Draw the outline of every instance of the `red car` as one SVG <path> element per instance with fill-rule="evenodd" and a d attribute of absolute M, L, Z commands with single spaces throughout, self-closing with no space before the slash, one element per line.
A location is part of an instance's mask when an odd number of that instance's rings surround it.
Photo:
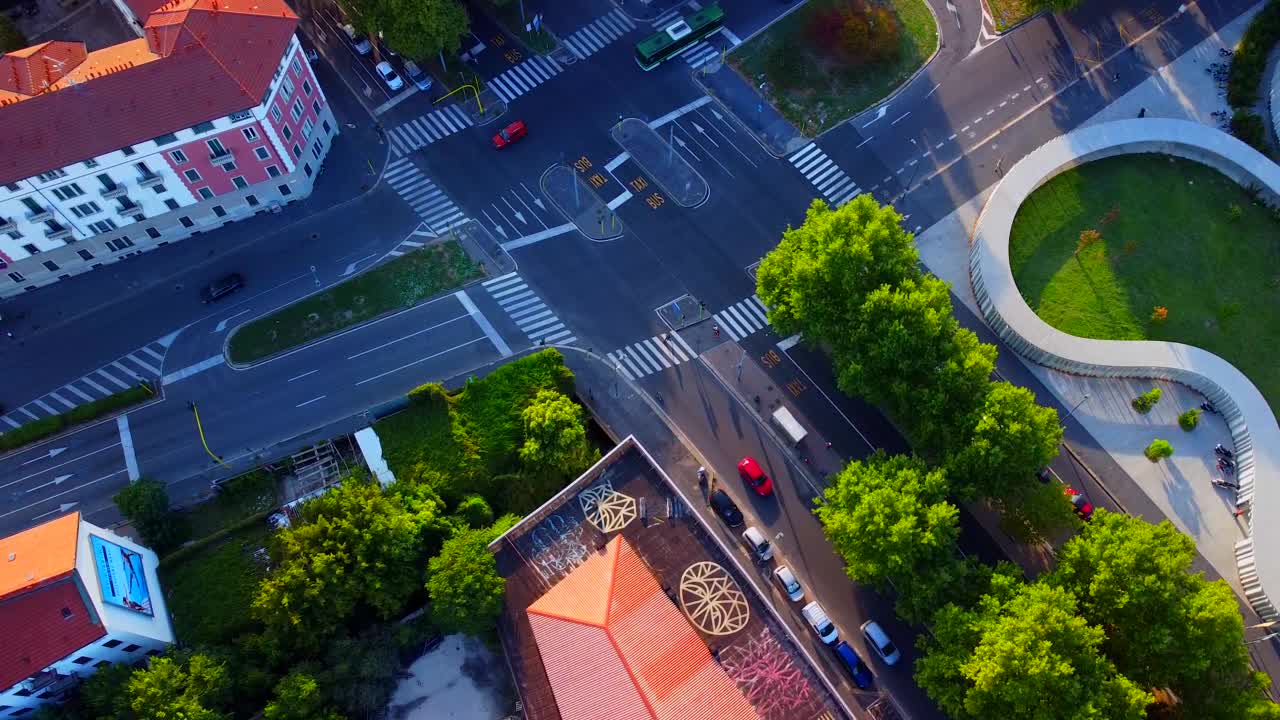
<path fill-rule="evenodd" d="M 523 121 L 515 121 L 503 129 L 493 137 L 492 141 L 495 149 L 501 149 L 510 145 L 527 135 L 527 127 Z"/>
<path fill-rule="evenodd" d="M 752 487 L 757 494 L 763 497 L 771 496 L 773 490 L 771 481 L 753 457 L 747 456 L 742 459 L 737 466 L 740 474 L 745 482 Z"/>
<path fill-rule="evenodd" d="M 1066 487 L 1065 492 L 1077 515 L 1086 521 L 1090 520 L 1094 512 L 1094 508 L 1090 502 L 1082 495 L 1071 487 Z"/>

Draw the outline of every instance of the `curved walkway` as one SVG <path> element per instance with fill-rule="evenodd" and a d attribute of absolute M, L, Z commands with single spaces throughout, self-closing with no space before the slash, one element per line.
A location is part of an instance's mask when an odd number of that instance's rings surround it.
<path fill-rule="evenodd" d="M 990 197 L 979 218 L 971 244 L 970 275 L 974 293 L 989 325 L 1015 350 L 1037 363 L 1065 372 L 1092 376 L 1152 378 L 1180 382 L 1202 393 L 1220 409 L 1230 429 L 1237 450 L 1238 506 L 1247 510 L 1249 536 L 1236 544 L 1235 553 L 1241 584 L 1252 607 L 1265 620 L 1280 619 L 1273 597 L 1280 600 L 1280 426 L 1264 397 L 1243 373 L 1221 358 L 1205 350 L 1178 343 L 1150 341 L 1111 341 L 1075 337 L 1049 326 L 1027 305 L 1016 285 L 1009 263 L 1010 231 L 1019 206 L 1036 189 L 1058 173 L 1089 161 L 1123 154 L 1162 153 L 1198 161 L 1215 168 L 1245 186 L 1259 187 L 1266 202 L 1280 203 L 1280 167 L 1232 136 L 1203 125 L 1182 120 L 1130 119 L 1089 126 L 1051 140 L 1011 167 Z"/>

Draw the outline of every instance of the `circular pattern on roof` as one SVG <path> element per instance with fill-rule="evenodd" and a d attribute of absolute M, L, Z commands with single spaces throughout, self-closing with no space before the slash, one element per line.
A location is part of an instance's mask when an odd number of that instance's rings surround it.
<path fill-rule="evenodd" d="M 578 496 L 581 507 L 587 520 L 604 534 L 619 531 L 637 517 L 637 504 L 634 498 L 614 490 L 610 484 L 606 483 L 582 491 Z"/>
<path fill-rule="evenodd" d="M 709 635 L 729 635 L 737 632 L 746 626 L 750 618 L 750 610 L 746 599 L 736 582 L 724 568 L 715 562 L 701 561 L 687 568 L 681 576 L 679 596 L 681 606 L 690 621 L 696 628 Z"/>

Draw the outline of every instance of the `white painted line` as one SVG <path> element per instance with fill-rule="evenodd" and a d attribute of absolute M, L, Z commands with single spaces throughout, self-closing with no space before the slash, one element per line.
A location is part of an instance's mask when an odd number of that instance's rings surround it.
<path fill-rule="evenodd" d="M 537 243 L 549 238 L 557 236 L 575 230 L 575 225 L 571 223 L 567 223 L 562 225 L 549 228 L 543 231 L 519 238 L 502 244 L 503 249 L 509 251 Z"/>
<path fill-rule="evenodd" d="M 778 342 L 776 347 L 785 352 L 789 350 L 797 344 L 799 343 L 802 338 L 800 334 L 795 334 Z"/>
<path fill-rule="evenodd" d="M 6 415 L 1 418 L 7 423 L 15 429 L 21 427 L 21 424 Z"/>
<path fill-rule="evenodd" d="M 611 160 L 605 167 L 607 171 L 611 172 L 631 158 L 628 152 L 624 152 Z"/>
<path fill-rule="evenodd" d="M 63 388 L 78 396 L 86 402 L 92 402 L 94 398 L 70 384 Z"/>
<path fill-rule="evenodd" d="M 685 114 L 705 105 L 711 101 L 710 97 L 704 95 L 696 100 L 662 116 L 655 120 L 648 123 L 651 128 L 657 128 L 680 117 Z"/>
<path fill-rule="evenodd" d="M 323 399 L 327 397 L 327 395 L 322 395 L 317 397 L 303 402 L 296 405 L 295 408 L 300 408 Z"/>
<path fill-rule="evenodd" d="M 357 382 L 356 386 L 368 383 L 394 373 L 414 366 L 463 347 L 479 342 L 486 338 L 480 337 L 460 344 L 406 364 L 385 372 Z"/>
<path fill-rule="evenodd" d="M 111 395 L 112 391 L 92 380 L 89 376 L 84 376 L 79 381 L 84 383 L 104 395 Z"/>
<path fill-rule="evenodd" d="M 891 126 L 896 124 L 910 115 L 910 110 L 891 122 Z"/>
<path fill-rule="evenodd" d="M 223 319 L 215 326 L 214 333 L 218 333 L 224 331 L 227 327 L 228 322 L 238 316 L 251 312 L 251 309 L 247 308 Z M 354 267 L 354 262 L 351 266 Z"/>
<path fill-rule="evenodd" d="M 66 495 L 114 476 L 127 471 L 125 469 L 121 469 L 104 476 L 77 486 L 22 507 L 17 508 L 4 514 L 0 514 L 0 519 L 34 507 L 40 504 Z M 46 512 L 44 515 L 50 514 Z"/>
<path fill-rule="evenodd" d="M 143 351 L 149 354 L 157 361 L 162 362 L 165 357 L 148 346 L 143 348 Z"/>
<path fill-rule="evenodd" d="M 160 371 L 155 367 L 141 359 L 136 354 L 130 354 L 126 357 L 133 362 L 149 372 L 158 376 Z"/>
<path fill-rule="evenodd" d="M 63 405 L 67 407 L 68 409 L 72 409 L 76 407 L 76 405 L 68 401 L 64 398 L 56 393 L 56 391 L 52 391 L 47 394 L 47 396 L 59 402 Z"/>
<path fill-rule="evenodd" d="M 120 446 L 122 449 L 130 482 L 135 481 L 139 479 L 140 475 L 138 468 L 136 456 L 128 423 L 128 418 L 127 414 L 123 414 L 117 417 L 117 424 L 120 437 Z"/>
<path fill-rule="evenodd" d="M 430 331 L 465 318 L 468 316 L 464 315 L 455 317 L 428 327 L 413 332 L 406 335 L 381 344 L 347 357 L 347 360 L 352 360 L 382 349 L 399 342 Z M 465 294 L 460 291 L 456 294 Z M 466 301 L 464 301 L 464 306 L 466 305 Z"/>
<path fill-rule="evenodd" d="M 616 208 L 620 206 L 633 197 L 632 193 L 629 191 L 624 191 L 623 193 L 610 201 L 607 205 L 610 210 L 616 210 Z"/>
<path fill-rule="evenodd" d="M 51 406 L 41 400 L 38 398 L 31 402 L 51 415 L 56 415 L 60 412 L 56 410 Z"/>
<path fill-rule="evenodd" d="M 870 136 L 872 137 L 868 137 L 863 141 L 854 148 L 856 149 L 860 148 L 871 141 L 874 137 L 875 136 Z"/>
<path fill-rule="evenodd" d="M 486 288 L 491 288 L 497 285 L 504 285 L 513 280 L 514 279 L 518 280 L 518 275 L 513 272 L 493 278 L 482 283 L 482 286 Z"/>
<path fill-rule="evenodd" d="M 954 141 L 957 136 L 957 134 L 953 133 L 948 138 L 949 141 Z"/>
<path fill-rule="evenodd" d="M 508 357 L 512 355 L 512 351 L 486 317 L 477 308 L 464 291 L 459 290 L 455 295 L 464 308 L 503 357 Z"/>
<path fill-rule="evenodd" d="M 288 379 L 287 382 L 291 382 L 316 373 L 319 372 L 319 368 Z"/>
<path fill-rule="evenodd" d="M 166 375 L 162 379 L 162 383 L 166 385 L 182 380 L 223 364 L 225 361 L 223 355 L 218 354 L 198 363 Z"/>
<path fill-rule="evenodd" d="M 727 27 L 721 26 L 720 33 L 728 39 L 735 47 L 739 45 L 743 42 L 738 36 L 730 31 Z"/>

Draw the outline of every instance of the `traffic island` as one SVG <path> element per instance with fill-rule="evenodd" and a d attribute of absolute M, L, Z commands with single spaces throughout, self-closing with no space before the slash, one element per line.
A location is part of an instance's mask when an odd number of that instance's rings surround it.
<path fill-rule="evenodd" d="M 485 86 L 479 93 L 478 98 L 474 96 L 469 102 L 465 100 L 459 103 L 469 118 L 475 126 L 483 126 L 491 123 L 506 113 L 507 109 L 507 103 L 499 98 L 495 91 Z"/>
<path fill-rule="evenodd" d="M 545 196 L 588 238 L 598 242 L 621 237 L 624 227 L 614 210 L 598 196 L 572 166 L 557 164 L 547 169 L 540 178 L 540 187 Z"/>
<path fill-rule="evenodd" d="M 706 181 L 675 149 L 669 141 L 643 121 L 635 118 L 626 118 L 615 124 L 610 133 L 613 138 L 647 174 L 651 176 L 672 200 L 682 207 L 696 207 L 706 201 L 709 196 L 709 186 Z"/>

